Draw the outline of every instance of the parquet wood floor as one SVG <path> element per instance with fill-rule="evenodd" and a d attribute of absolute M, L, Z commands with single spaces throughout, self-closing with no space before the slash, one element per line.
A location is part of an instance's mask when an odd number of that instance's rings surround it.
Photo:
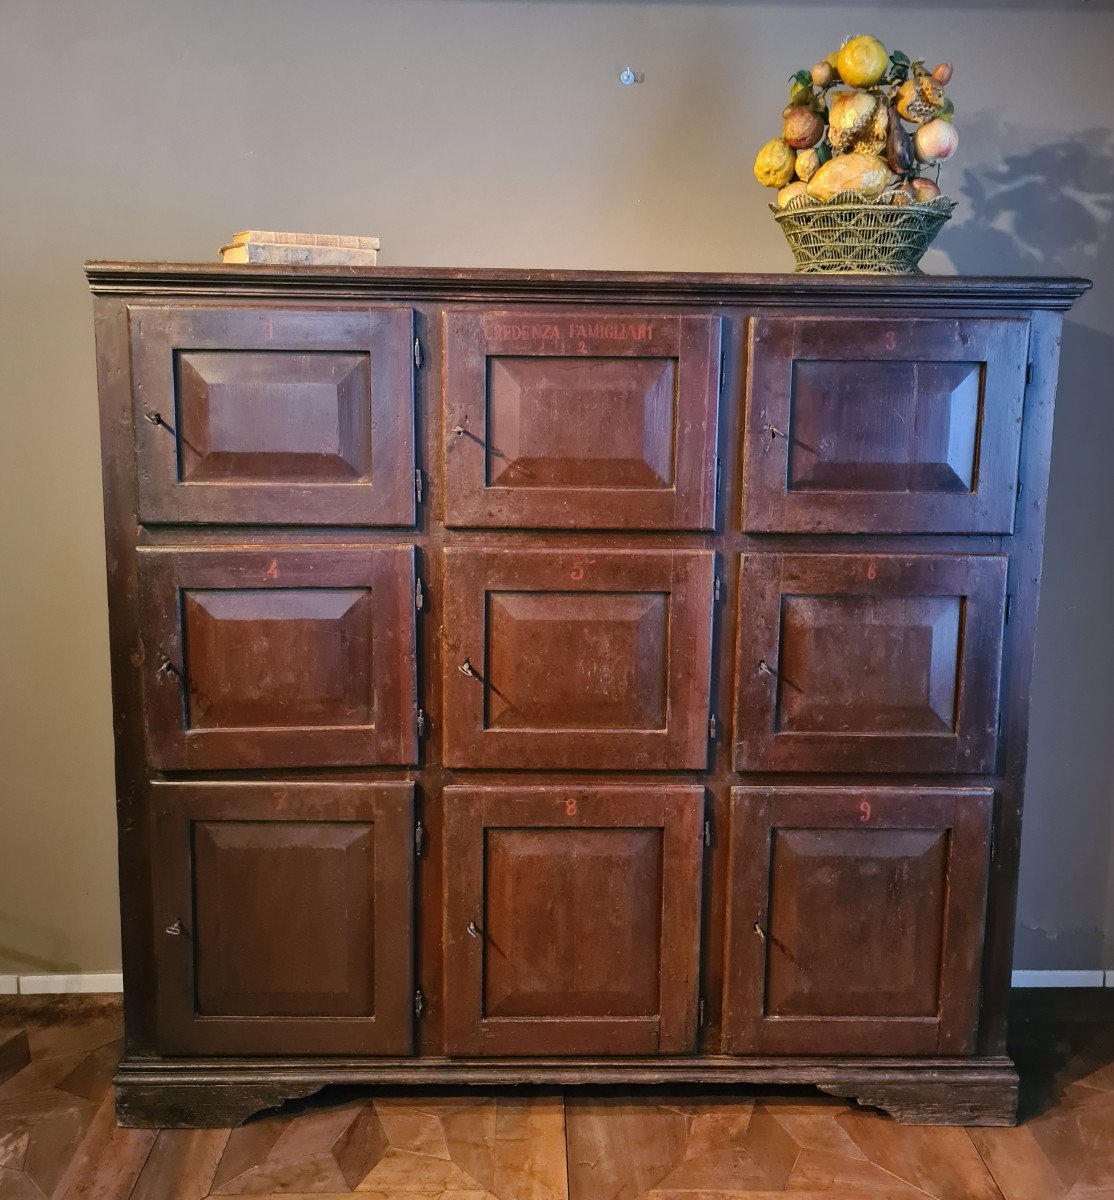
<path fill-rule="evenodd" d="M 1114 993 L 1036 992 L 1015 995 L 1014 1052 L 1023 1073 L 1023 1124 L 1015 1129 L 903 1128 L 884 1116 L 811 1093 L 718 1095 L 570 1091 L 383 1095 L 335 1089 L 234 1130 L 147 1131 L 119 1129 L 114 1120 L 110 1080 L 120 1048 L 119 1005 L 108 997 L 0 1001 L 0 1200 L 197 1200 L 221 1196 L 386 1200 L 750 1200 L 778 1195 L 807 1200 L 1114 1200 Z"/>

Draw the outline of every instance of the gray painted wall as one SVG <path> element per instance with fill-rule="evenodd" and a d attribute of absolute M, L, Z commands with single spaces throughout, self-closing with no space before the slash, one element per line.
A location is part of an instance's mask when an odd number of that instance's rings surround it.
<path fill-rule="evenodd" d="M 1085 273 L 1101 281 L 1067 322 L 1038 653 L 1017 966 L 1114 968 L 1114 712 L 1111 589 L 1114 429 L 1111 287 L 1114 150 L 1108 91 L 1114 20 L 1109 2 L 845 7 L 827 4 L 552 2 L 533 0 L 3 0 L 0 9 L 0 212 L 6 239 L 0 262 L 0 538 L 0 972 L 115 969 L 118 959 L 107 639 L 91 310 L 79 264 L 87 257 L 211 260 L 228 233 L 245 226 L 380 234 L 387 264 L 784 271 L 791 260 L 749 171 L 756 146 L 776 132 L 787 76 L 854 33 L 872 31 L 913 55 L 954 60 L 960 151 L 944 182 L 964 203 L 925 264 L 933 271 Z M 646 81 L 623 89 L 617 76 L 629 63 Z"/>

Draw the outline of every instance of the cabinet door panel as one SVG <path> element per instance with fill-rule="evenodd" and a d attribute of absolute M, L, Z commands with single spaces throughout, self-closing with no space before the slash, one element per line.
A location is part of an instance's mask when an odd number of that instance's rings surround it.
<path fill-rule="evenodd" d="M 735 762 L 739 770 L 941 771 L 981 774 L 994 768 L 1005 599 L 1006 560 L 992 555 L 745 555 L 740 600 Z"/>
<path fill-rule="evenodd" d="M 135 425 L 139 460 L 140 519 L 146 522 L 413 525 L 414 515 L 413 312 L 405 308 L 294 311 L 287 309 L 208 308 L 148 309 L 138 305 L 130 310 Z"/>
<path fill-rule="evenodd" d="M 867 788 L 733 788 L 725 1025 L 728 1050 L 735 1053 L 786 1054 L 968 1054 L 975 1046 L 993 792 L 983 789 L 960 790 Z"/>
<path fill-rule="evenodd" d="M 409 1053 L 411 1049 L 413 787 L 406 783 L 156 783 L 151 786 L 156 820 L 156 923 L 159 1049 L 163 1053 Z"/>
<path fill-rule="evenodd" d="M 756 317 L 751 323 L 744 528 L 751 531 L 819 532 L 1008 533 L 1013 528 L 1029 327 L 1026 320 L 790 317 Z"/>
<path fill-rule="evenodd" d="M 703 795 L 699 787 L 449 787 L 444 790 L 446 881 L 444 920 L 446 1047 L 450 1054 L 645 1054 L 692 1050 L 696 1033 Z"/>
<path fill-rule="evenodd" d="M 376 546 L 360 548 L 268 549 L 142 549 L 140 555 L 144 653 L 144 696 L 150 761 L 160 769 L 393 764 L 416 762 L 416 671 L 413 547 Z"/>
<path fill-rule="evenodd" d="M 579 309 L 529 311 L 450 311 L 445 318 L 445 445 L 446 523 L 451 526 L 653 529 L 712 529 L 714 525 L 720 322 L 708 314 L 647 313 L 643 315 Z"/>
<path fill-rule="evenodd" d="M 446 549 L 444 648 L 445 762 L 456 767 L 699 769 L 706 764 L 714 555 L 705 551 L 483 550 Z"/>

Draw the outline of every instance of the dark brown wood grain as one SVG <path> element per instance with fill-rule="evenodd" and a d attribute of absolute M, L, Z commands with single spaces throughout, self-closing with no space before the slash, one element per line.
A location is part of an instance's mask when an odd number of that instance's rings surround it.
<path fill-rule="evenodd" d="M 414 556 L 411 547 L 235 548 L 145 549 L 140 554 L 144 687 L 150 761 L 163 769 L 288 766 L 293 767 L 414 762 L 417 750 Z"/>
<path fill-rule="evenodd" d="M 569 308 L 553 309 L 451 310 L 445 315 L 445 522 L 450 526 L 664 529 L 711 529 L 714 523 L 720 341 L 719 318 L 703 315 Z"/>
<path fill-rule="evenodd" d="M 735 1053 L 916 1055 L 971 1053 L 975 1042 L 993 794 L 987 789 L 787 788 L 733 788 L 726 1015 L 727 1048 Z"/>
<path fill-rule="evenodd" d="M 139 517 L 150 523 L 410 525 L 414 517 L 413 311 L 407 308 L 355 309 L 327 312 L 215 307 L 174 309 L 136 305 L 129 308 L 135 435 L 139 453 Z"/>
<path fill-rule="evenodd" d="M 465 767 L 700 770 L 707 760 L 714 555 L 701 551 L 621 551 L 587 546 L 572 552 L 446 549 L 443 673 L 446 765 Z"/>
<path fill-rule="evenodd" d="M 695 1048 L 703 794 L 699 787 L 553 787 L 449 787 L 444 793 L 446 884 L 443 942 L 445 960 L 446 1050 L 450 1055 L 675 1053 Z"/>
<path fill-rule="evenodd" d="M 957 554 L 913 556 L 865 553 L 857 555 L 749 555 L 744 559 L 737 661 L 736 764 L 741 771 L 812 770 L 879 772 L 939 771 L 973 774 L 992 770 L 996 745 L 1007 564 L 1005 557 Z"/>
<path fill-rule="evenodd" d="M 766 276 L 93 264 L 104 460 L 128 1048 L 118 1087 L 126 1120 L 210 1125 L 330 1083 L 809 1082 L 880 1104 L 907 1120 L 1006 1122 L 1016 1079 L 1003 1055 L 1031 673 L 1060 315 L 1087 286 L 1084 280 Z M 412 786 L 424 836 L 398 849 L 412 865 L 415 906 L 393 915 L 413 944 L 412 1043 L 388 1051 L 292 1039 L 255 1052 L 235 1040 L 173 1058 L 163 1048 L 164 889 L 192 860 L 163 846 L 151 798 L 161 786 L 283 789 L 323 785 Z M 879 786 L 907 797 L 994 793 L 986 918 L 965 939 L 940 933 L 959 999 L 941 998 L 938 1051 L 918 1014 L 931 988 L 928 954 L 898 978 L 863 975 L 860 1019 L 890 1033 L 921 1020 L 915 1048 L 847 1058 L 833 1029 L 834 983 L 821 972 L 806 1004 L 791 973 L 770 976 L 782 1008 L 818 1003 L 813 1051 L 738 1052 L 733 956 L 737 887 L 770 864 L 748 837 L 732 788 L 857 791 Z M 685 935 L 694 976 L 679 1050 L 649 1037 L 652 956 L 637 955 L 616 988 L 578 981 L 605 970 L 569 935 L 549 960 L 523 933 L 557 912 L 590 863 L 607 864 L 606 895 L 630 933 L 653 924 L 657 795 L 700 790 L 709 821 L 697 863 L 674 902 L 698 906 Z M 499 927 L 516 951 L 479 984 L 486 1022 L 535 1024 L 519 1046 L 454 1052 L 445 920 L 458 880 L 456 789 L 508 803 L 519 790 L 633 791 L 644 806 L 618 826 L 509 828 L 484 850 Z M 923 944 L 960 844 L 940 814 L 924 826 L 881 828 L 873 860 L 901 864 L 905 882 L 889 928 L 902 946 Z M 202 991 L 177 987 L 175 1003 L 294 1009 L 236 1019 L 272 1026 L 331 1004 L 330 1024 L 367 998 L 355 985 L 272 1002 L 240 963 L 216 947 Z M 775 871 L 802 914 L 819 903 L 810 836 L 833 839 L 836 907 L 870 893 L 858 831 L 805 829 Z M 256 839 L 247 821 L 204 819 L 190 855 L 218 912 L 229 863 Z M 298 833 L 302 863 L 367 861 L 351 823 L 311 818 Z M 561 1050 L 569 1018 L 614 1023 L 609 1045 Z M 496 338 L 492 320 L 553 317 L 558 339 Z M 341 920 L 304 956 L 358 954 L 359 933 Z M 791 443 L 764 431 L 776 459 L 757 462 L 764 419 L 788 411 Z M 260 833 L 253 863 L 279 862 L 289 847 L 276 830 Z M 796 946 L 815 955 L 824 944 L 814 919 L 790 921 Z M 329 891 L 322 913 L 367 896 L 353 884 Z M 749 660 L 762 631 L 774 638 L 765 673 Z M 567 331 L 595 323 L 602 341 L 572 344 Z M 263 922 L 259 884 L 240 918 Z M 162 474 L 166 508 L 141 507 Z M 562 988 L 569 1014 L 544 1010 Z"/>
<path fill-rule="evenodd" d="M 159 1050 L 166 1054 L 405 1053 L 411 1048 L 413 1019 L 413 786 L 405 783 L 154 783 L 150 789 L 160 870 L 153 916 L 159 979 Z"/>
<path fill-rule="evenodd" d="M 830 533 L 1009 533 L 1013 526 L 1029 332 L 1026 320 L 926 320 L 895 315 L 891 318 L 759 317 L 750 326 L 744 528 L 753 532 Z"/>

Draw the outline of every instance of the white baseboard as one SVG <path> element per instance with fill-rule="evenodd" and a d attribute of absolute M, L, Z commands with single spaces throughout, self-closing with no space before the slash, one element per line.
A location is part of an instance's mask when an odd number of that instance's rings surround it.
<path fill-rule="evenodd" d="M 53 974 L 29 976 L 0 975 L 0 995 L 119 993 L 123 990 L 122 974 L 109 973 Z M 1015 970 L 1012 975 L 1013 987 L 1114 987 L 1114 970 Z"/>
<path fill-rule="evenodd" d="M 88 973 L 86 974 L 53 974 L 17 977 L 19 995 L 52 994 L 103 993 L 120 993 L 123 989 L 122 973 Z"/>
<path fill-rule="evenodd" d="M 1109 986 L 1114 987 L 1114 971 L 1092 970 L 1015 970 L 1012 975 L 1012 983 L 1014 987 L 1038 988 L 1043 987 L 1098 987 Z"/>

